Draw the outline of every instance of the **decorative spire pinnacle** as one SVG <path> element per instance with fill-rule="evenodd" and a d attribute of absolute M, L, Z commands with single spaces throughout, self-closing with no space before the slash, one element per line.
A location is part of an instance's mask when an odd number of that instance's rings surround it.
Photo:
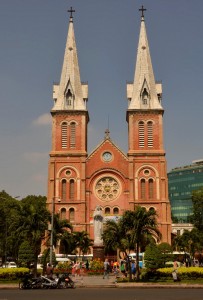
<path fill-rule="evenodd" d="M 127 97 L 129 100 L 129 105 L 128 109 L 163 109 L 161 103 L 161 99 L 162 89 L 160 84 L 156 84 L 151 59 L 146 30 L 144 19 L 144 12 L 146 10 L 143 6 L 138 10 L 142 12 L 141 19 L 141 25 L 138 45 L 137 52 L 137 58 L 136 62 L 134 79 L 133 84 L 127 84 Z"/>
<path fill-rule="evenodd" d="M 77 53 L 77 49 L 76 44 L 74 30 L 73 17 L 73 13 L 76 11 L 71 7 L 68 11 L 70 14 L 70 22 L 69 22 L 67 38 L 62 69 L 61 74 L 60 82 L 58 85 L 54 84 L 53 90 L 54 106 L 52 110 L 86 110 L 86 102 L 88 98 L 88 85 L 81 83 L 80 75 L 80 71 Z"/>
<path fill-rule="evenodd" d="M 71 5 L 71 7 L 67 12 L 71 13 L 70 14 L 70 22 L 73 22 L 73 14 L 75 11 L 72 7 Z"/>
<path fill-rule="evenodd" d="M 144 21 L 144 11 L 148 10 L 144 8 L 143 5 L 142 6 L 142 7 L 138 10 L 142 12 L 141 17 Z"/>

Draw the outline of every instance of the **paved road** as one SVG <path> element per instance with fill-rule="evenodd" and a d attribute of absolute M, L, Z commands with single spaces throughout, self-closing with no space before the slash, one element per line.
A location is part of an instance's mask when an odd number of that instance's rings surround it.
<path fill-rule="evenodd" d="M 89 300 L 93 299 L 100 300 L 110 300 L 114 299 L 119 300 L 203 300 L 203 289 L 168 289 L 164 288 L 150 289 L 132 289 L 124 288 L 126 289 L 108 288 L 77 288 L 73 290 L 72 289 L 64 290 L 13 290 L 0 290 L 0 300 L 34 300 L 38 299 L 43 300 L 54 300 L 58 299 L 63 300 L 71 299 L 78 300 Z"/>

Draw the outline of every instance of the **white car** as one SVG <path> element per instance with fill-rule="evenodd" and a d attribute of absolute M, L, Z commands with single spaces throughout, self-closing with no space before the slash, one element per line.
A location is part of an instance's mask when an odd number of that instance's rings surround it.
<path fill-rule="evenodd" d="M 7 264 L 7 268 L 17 268 L 17 266 L 15 262 L 10 262 Z"/>

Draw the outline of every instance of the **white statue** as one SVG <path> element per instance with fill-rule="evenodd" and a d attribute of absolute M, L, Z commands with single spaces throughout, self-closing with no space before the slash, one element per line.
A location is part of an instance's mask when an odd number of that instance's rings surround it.
<path fill-rule="evenodd" d="M 103 241 L 102 237 L 103 231 L 103 216 L 102 209 L 98 204 L 96 207 L 93 215 L 94 219 L 94 245 L 98 245 L 97 246 L 103 245 Z"/>

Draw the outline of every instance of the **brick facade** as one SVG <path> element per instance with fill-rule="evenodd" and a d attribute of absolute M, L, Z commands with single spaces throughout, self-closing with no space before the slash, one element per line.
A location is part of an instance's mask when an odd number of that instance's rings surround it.
<path fill-rule="evenodd" d="M 157 89 L 157 95 L 154 91 L 150 96 L 151 107 L 138 107 L 136 93 L 139 95 L 133 84 L 127 86 L 127 97 L 131 101 L 127 111 L 128 135 L 128 154 L 123 153 L 112 141 L 108 132 L 97 148 L 91 153 L 87 154 L 87 128 L 89 120 L 88 111 L 80 103 L 80 109 L 59 109 L 59 104 L 64 107 L 60 96 L 51 112 L 53 121 L 52 132 L 52 148 L 50 155 L 48 178 L 48 196 L 47 203 L 51 211 L 53 200 L 55 212 L 59 213 L 61 217 L 69 219 L 77 231 L 86 230 L 93 239 L 93 213 L 97 205 L 102 207 L 105 218 L 116 218 L 122 215 L 125 210 L 133 210 L 137 204 L 157 211 L 159 227 L 162 233 L 162 241 L 171 243 L 171 221 L 170 204 L 168 198 L 168 189 L 165 154 L 163 146 L 163 109 L 157 97 L 160 87 L 153 83 L 152 74 L 149 74 L 148 86 L 143 80 L 143 93 L 148 94 L 146 88 L 151 85 L 151 91 Z M 73 95 L 80 84 L 79 80 L 76 85 L 72 84 L 68 90 L 70 98 L 76 101 Z M 69 28 L 68 39 L 74 38 L 72 19 Z M 140 36 L 146 35 L 144 26 Z M 143 72 L 137 72 L 135 76 L 143 76 Z M 62 83 L 59 87 L 55 86 L 55 91 L 60 90 Z M 68 57 L 65 63 L 69 64 Z M 76 69 L 78 78 L 79 70 Z M 64 78 L 60 81 L 64 83 Z"/>

